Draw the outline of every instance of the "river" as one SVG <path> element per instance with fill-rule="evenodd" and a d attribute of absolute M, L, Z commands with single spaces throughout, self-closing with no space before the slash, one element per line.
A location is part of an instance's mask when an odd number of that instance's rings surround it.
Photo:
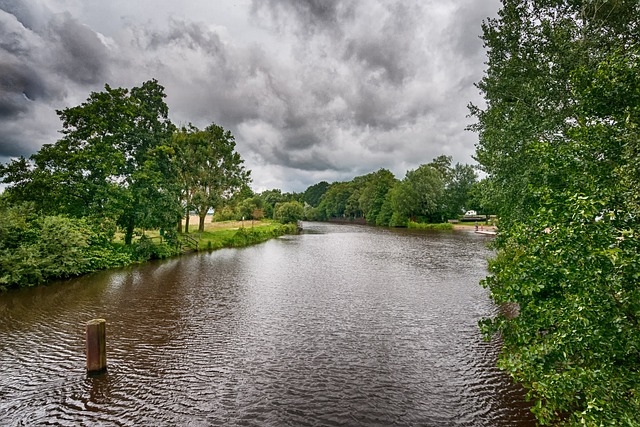
<path fill-rule="evenodd" d="M 98 273 L 37 288 L 13 291 L 0 296 L 0 425 L 76 425 L 331 426 L 535 426 L 521 389 L 494 367 L 500 344 L 483 342 L 476 322 L 497 311 L 478 282 L 486 273 L 486 237 L 466 232 L 427 232 L 305 222 L 305 232 L 242 249 L 227 249 Z M 107 319 L 108 372 L 100 377 L 88 377 L 85 372 L 84 323 L 95 318 Z"/>

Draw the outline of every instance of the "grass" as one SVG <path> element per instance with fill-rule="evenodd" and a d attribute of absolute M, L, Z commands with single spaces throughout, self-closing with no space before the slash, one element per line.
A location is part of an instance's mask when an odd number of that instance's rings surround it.
<path fill-rule="evenodd" d="M 250 227 L 243 227 L 236 229 L 224 229 L 212 231 L 206 231 L 201 234 L 199 242 L 200 247 L 210 250 L 217 249 L 224 247 L 242 247 L 266 241 L 279 236 L 287 234 L 293 234 L 297 233 L 297 226 L 294 224 L 287 224 L 269 223 L 258 226 Z"/>
<path fill-rule="evenodd" d="M 197 217 L 192 216 L 190 220 L 190 229 L 187 235 L 198 241 L 198 250 L 213 250 L 232 247 L 242 247 L 266 241 L 273 238 L 288 234 L 297 234 L 297 224 L 281 224 L 270 220 L 252 221 L 251 220 L 239 221 L 205 222 L 205 231 L 202 232 L 198 231 L 198 222 Z M 157 245 L 161 242 L 159 230 L 138 230 L 137 236 L 134 237 L 134 242 L 139 239 L 141 234 L 150 239 Z M 118 243 L 124 239 L 122 233 L 117 233 L 116 240 Z"/>
<path fill-rule="evenodd" d="M 453 230 L 454 228 L 453 224 L 447 223 L 434 223 L 436 224 L 428 223 L 418 223 L 409 221 L 407 227 L 414 229 L 437 230 Z"/>
<path fill-rule="evenodd" d="M 212 222 L 208 216 L 203 232 L 198 231 L 198 217 L 193 215 L 190 219 L 190 230 L 188 235 L 198 240 L 198 250 L 214 250 L 227 247 L 241 247 L 262 242 L 285 234 L 293 234 L 297 232 L 297 228 L 295 224 L 291 225 L 283 225 L 270 220 L 261 220 L 229 221 Z"/>

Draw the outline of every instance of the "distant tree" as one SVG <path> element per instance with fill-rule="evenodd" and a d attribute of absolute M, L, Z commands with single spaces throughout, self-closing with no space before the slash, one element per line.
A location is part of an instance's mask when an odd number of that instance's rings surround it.
<path fill-rule="evenodd" d="M 429 221 L 441 221 L 441 202 L 445 191 L 443 178 L 441 172 L 429 165 L 422 165 L 415 170 L 408 171 L 405 178 L 399 183 L 394 188 L 391 199 L 394 214 L 398 220 L 392 221 L 394 225 L 407 225 L 398 223 L 400 218 L 415 221 L 419 217 Z"/>
<path fill-rule="evenodd" d="M 261 220 L 264 218 L 264 210 L 259 208 L 255 209 L 254 209 L 251 215 L 252 219 L 260 221 Z"/>
<path fill-rule="evenodd" d="M 392 226 L 392 221 L 394 210 L 393 203 L 394 195 L 397 190 L 394 188 L 398 185 L 399 181 L 397 181 L 389 190 L 386 194 L 383 203 L 377 216 L 375 221 L 376 225 L 383 226 Z"/>
<path fill-rule="evenodd" d="M 445 183 L 451 180 L 451 176 L 453 172 L 452 164 L 453 156 L 440 155 L 433 159 L 428 165 L 437 171 L 441 174 L 442 179 Z"/>
<path fill-rule="evenodd" d="M 455 218 L 464 211 L 469 209 L 469 205 L 471 197 L 471 193 L 474 183 L 476 182 L 477 176 L 473 166 L 457 163 L 451 170 L 445 185 L 444 204 L 444 209 L 446 217 L 451 218 Z"/>
<path fill-rule="evenodd" d="M 329 187 L 329 183 L 325 181 L 322 181 L 318 183 L 311 186 L 306 189 L 302 196 L 302 201 L 309 204 L 312 207 L 317 207 L 320 203 L 322 197 L 325 193 Z"/>
<path fill-rule="evenodd" d="M 337 182 L 330 185 L 330 186 L 323 196 L 320 204 L 318 208 L 321 216 L 324 219 L 343 217 L 346 215 L 347 205 L 350 197 L 352 196 L 353 192 L 352 184 L 349 182 Z"/>
<path fill-rule="evenodd" d="M 296 222 L 302 219 L 304 215 L 304 207 L 300 202 L 294 201 L 276 204 L 275 210 L 274 219 L 283 224 Z"/>
<path fill-rule="evenodd" d="M 263 207 L 266 217 L 274 219 L 274 212 L 276 204 L 281 203 L 288 201 L 287 196 L 282 194 L 284 193 L 279 189 L 264 190 L 259 196 L 263 201 Z"/>
<path fill-rule="evenodd" d="M 261 219 L 264 215 L 264 203 L 263 199 L 258 196 L 253 196 L 255 197 L 248 198 L 244 200 L 238 204 L 238 215 L 247 219 Z M 255 217 L 254 214 L 260 216 L 260 218 Z"/>
<path fill-rule="evenodd" d="M 391 172 L 385 169 L 381 169 L 376 172 L 366 175 L 365 174 L 364 185 L 359 195 L 358 201 L 360 209 L 364 214 L 367 223 L 375 223 L 384 203 L 385 198 L 389 190 L 396 184 L 397 180 Z"/>
<path fill-rule="evenodd" d="M 468 209 L 487 214 L 494 214 L 498 211 L 496 197 L 497 199 L 496 191 L 493 187 L 492 182 L 490 178 L 484 178 L 484 179 L 474 182 L 469 192 Z"/>
<path fill-rule="evenodd" d="M 241 190 L 248 183 L 250 172 L 244 168 L 242 159 L 235 149 L 235 140 L 232 134 L 216 124 L 211 124 L 202 131 L 193 126 L 181 129 L 174 138 L 177 168 L 180 172 L 181 181 L 183 206 L 187 211 L 187 219 L 189 209 L 193 208 L 199 216 L 199 231 L 204 231 L 204 225 L 207 213 L 212 209 L 221 207 L 225 201 Z"/>

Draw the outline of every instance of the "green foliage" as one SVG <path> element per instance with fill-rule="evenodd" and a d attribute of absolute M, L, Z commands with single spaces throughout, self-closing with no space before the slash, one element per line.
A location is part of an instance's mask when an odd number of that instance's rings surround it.
<path fill-rule="evenodd" d="M 297 234 L 297 229 L 295 224 L 289 224 L 291 223 L 274 226 L 249 228 L 242 228 L 238 229 L 228 242 L 227 244 L 232 247 L 242 247 L 266 241 L 273 238 L 286 234 Z M 290 203 L 298 203 L 296 202 L 287 202 Z"/>
<path fill-rule="evenodd" d="M 261 193 L 259 196 L 263 201 L 263 213 L 265 218 L 274 218 L 275 208 L 278 203 L 281 203 L 293 201 L 297 201 L 300 195 L 293 193 L 284 193 L 284 195 L 280 189 L 274 189 L 270 190 L 267 190 Z"/>
<path fill-rule="evenodd" d="M 171 257 L 179 254 L 180 252 L 176 245 L 172 244 L 170 239 L 169 242 L 157 242 L 144 235 L 134 242 L 131 248 L 131 252 L 134 260 L 139 262 L 143 262 L 152 259 L 162 259 Z"/>
<path fill-rule="evenodd" d="M 244 200 L 238 204 L 237 213 L 238 219 L 242 219 L 243 217 L 246 219 L 256 219 L 258 220 L 264 218 L 264 202 L 262 198 L 258 196 L 254 196 Z"/>
<path fill-rule="evenodd" d="M 47 144 L 28 160 L 20 158 L 1 168 L 2 182 L 10 184 L 6 191 L 11 202 L 33 201 L 42 211 L 79 218 L 112 219 L 125 229 L 126 240 L 129 244 L 135 227 L 152 228 L 167 227 L 175 223 L 178 217 L 177 191 L 170 158 L 172 151 L 167 145 L 174 128 L 168 118 L 168 109 L 164 101 L 164 89 L 154 79 L 130 90 L 121 88 L 113 89 L 106 85 L 104 92 L 93 92 L 83 104 L 57 112 L 63 123 L 62 138 L 54 144 Z"/>
<path fill-rule="evenodd" d="M 220 208 L 237 193 L 248 187 L 250 171 L 245 170 L 243 165 L 244 161 L 235 150 L 235 139 L 229 131 L 225 131 L 221 126 L 211 124 L 202 131 L 194 126 L 184 127 L 173 135 L 172 146 L 176 153 L 174 161 L 181 190 L 181 201 L 183 208 L 186 212 L 192 209 L 196 211 L 200 217 L 199 232 L 204 231 L 204 219 L 211 208 Z"/>
<path fill-rule="evenodd" d="M 412 221 L 408 221 L 407 228 L 413 229 L 434 230 L 453 230 L 453 225 L 449 223 L 417 223 Z"/>
<path fill-rule="evenodd" d="M 318 183 L 311 186 L 306 189 L 302 196 L 302 201 L 308 204 L 312 207 L 318 207 L 321 201 L 322 197 L 326 192 L 329 187 L 329 183 L 322 181 Z"/>
<path fill-rule="evenodd" d="M 637 1 L 566 1 L 550 2 L 505 0 L 498 18 L 486 22 L 483 35 L 488 49 L 488 73 L 479 85 L 486 97 L 486 110 L 473 107 L 480 139 L 476 155 L 488 177 L 480 190 L 484 200 L 496 207 L 500 222 L 496 257 L 490 264 L 491 275 L 484 282 L 497 303 L 518 306 L 519 315 L 515 318 L 502 314 L 481 324 L 487 334 L 499 333 L 504 343 L 499 365 L 529 389 L 529 395 L 535 402 L 533 410 L 541 424 L 580 425 L 636 425 L 640 406 L 640 293 L 640 264 L 638 260 L 640 228 L 638 130 L 640 119 L 640 28 L 637 23 L 638 9 Z"/>
<path fill-rule="evenodd" d="M 406 226 L 406 219 L 414 219 L 418 217 L 428 218 L 428 222 L 433 222 L 434 219 L 441 220 L 442 207 L 441 203 L 443 199 L 445 189 L 442 174 L 435 168 L 429 165 L 422 165 L 417 169 L 412 171 L 408 171 L 404 180 L 397 185 L 392 192 L 391 201 L 394 213 L 390 225 L 395 226 L 399 225 Z"/>
<path fill-rule="evenodd" d="M 498 202 L 495 200 L 500 197 L 497 192 L 493 187 L 491 178 L 485 178 L 472 184 L 468 194 L 469 194 L 469 198 L 465 208 L 467 210 L 474 210 L 479 213 L 490 214 L 494 213 L 498 211 Z"/>
<path fill-rule="evenodd" d="M 211 231 L 207 231 L 201 234 L 200 241 L 200 247 L 208 250 L 212 250 L 227 247 L 241 247 L 266 241 L 272 238 L 287 234 L 294 234 L 298 233 L 296 224 L 272 224 L 272 225 L 249 227 L 243 227 L 236 230 L 230 229 L 226 229 Z"/>
<path fill-rule="evenodd" d="M 476 179 L 474 167 L 458 164 L 451 168 L 451 157 L 439 156 L 432 162 L 421 166 L 414 171 L 409 171 L 403 181 L 398 181 L 392 173 L 385 169 L 355 178 L 348 182 L 337 182 L 330 185 L 325 191 L 316 210 L 308 210 L 306 216 L 312 220 L 327 220 L 333 218 L 365 218 L 367 223 L 388 226 L 406 226 L 409 219 L 420 219 L 424 221 L 437 222 L 459 215 L 462 208 L 470 203 L 471 191 Z M 314 185 L 306 190 L 311 193 L 317 189 Z"/>
<path fill-rule="evenodd" d="M 358 198 L 359 208 L 363 213 L 367 223 L 375 224 L 376 220 L 382 209 L 386 195 L 392 187 L 396 185 L 397 180 L 391 172 L 385 169 L 380 169 L 379 171 L 364 176 L 363 181 L 362 188 Z"/>
<path fill-rule="evenodd" d="M 294 223 L 303 219 L 304 215 L 304 207 L 300 202 L 294 201 L 292 202 L 287 202 L 276 205 L 274 216 L 275 220 L 283 224 Z"/>
<path fill-rule="evenodd" d="M 350 197 L 353 195 L 353 187 L 352 183 L 344 182 L 339 182 L 337 183 L 333 183 L 325 193 L 318 208 L 321 213 L 321 217 L 324 219 L 336 218 L 346 216 L 347 205 Z"/>
<path fill-rule="evenodd" d="M 469 165 L 463 165 L 458 163 L 452 168 L 448 179 L 445 185 L 444 203 L 443 204 L 444 216 L 449 219 L 454 219 L 463 212 L 474 208 L 471 205 L 472 193 L 473 189 L 477 182 L 477 175 L 474 168 Z M 485 210 L 487 213 L 491 211 Z"/>
<path fill-rule="evenodd" d="M 376 225 L 383 226 L 391 226 L 392 217 L 394 213 L 393 206 L 392 207 L 393 194 L 395 191 L 395 186 L 390 188 L 390 189 L 385 196 L 383 203 L 379 212 L 376 218 Z"/>
<path fill-rule="evenodd" d="M 230 206 L 223 206 L 223 207 L 215 210 L 212 220 L 212 222 L 229 221 L 238 219 L 239 215 L 237 211 Z"/>
<path fill-rule="evenodd" d="M 84 219 L 75 219 L 58 215 L 41 217 L 36 215 L 33 204 L 8 205 L 0 202 L 0 287 L 4 289 L 16 286 L 24 287 L 42 284 L 55 279 L 67 278 L 100 269 L 129 264 L 131 260 L 130 252 L 109 241 L 109 231 L 105 231 L 103 225 L 92 223 Z"/>

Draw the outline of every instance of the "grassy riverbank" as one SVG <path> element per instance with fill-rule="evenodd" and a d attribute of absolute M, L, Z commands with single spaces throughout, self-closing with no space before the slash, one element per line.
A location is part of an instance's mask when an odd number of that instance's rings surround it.
<path fill-rule="evenodd" d="M 152 259 L 163 259 L 181 255 L 186 252 L 214 250 L 227 247 L 241 247 L 259 243 L 286 234 L 294 234 L 298 232 L 296 224 L 282 224 L 270 221 L 231 221 L 220 223 L 205 223 L 205 232 L 176 233 L 172 230 L 162 233 L 158 230 L 137 230 L 137 235 L 129 246 L 124 244 L 124 234 L 106 232 L 100 224 L 91 223 L 83 219 L 73 219 L 61 216 L 50 216 L 42 217 L 34 213 L 25 214 L 9 209 L 0 224 L 0 288 L 0 292 L 15 288 L 28 287 L 45 284 L 51 281 L 79 276 L 96 271 L 142 263 Z"/>
<path fill-rule="evenodd" d="M 420 223 L 409 221 L 406 228 L 412 229 L 435 230 L 453 230 L 454 228 L 453 224 L 447 223 Z"/>
<path fill-rule="evenodd" d="M 244 224 L 238 221 L 228 221 L 223 223 L 212 223 L 216 225 L 206 227 L 204 232 L 191 233 L 188 235 L 197 239 L 198 243 L 198 250 L 213 250 L 228 247 L 242 247 L 263 242 L 273 238 L 288 234 L 297 234 L 297 224 L 282 224 L 264 221 L 258 222 L 257 220 L 252 226 L 250 221 L 244 221 Z"/>

